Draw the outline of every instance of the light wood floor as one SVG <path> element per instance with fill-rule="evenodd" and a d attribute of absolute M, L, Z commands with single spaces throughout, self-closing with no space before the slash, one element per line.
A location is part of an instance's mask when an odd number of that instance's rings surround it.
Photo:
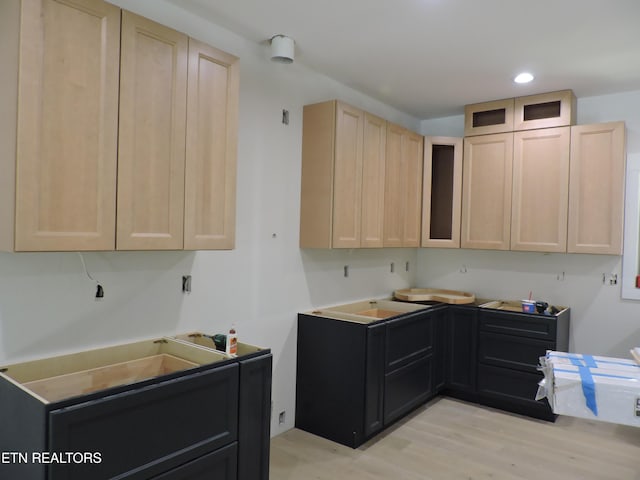
<path fill-rule="evenodd" d="M 441 397 L 416 411 L 361 447 L 354 450 L 296 429 L 291 430 L 271 439 L 271 480 L 420 480 L 475 479 L 610 480 L 640 480 L 640 428 L 630 427 L 561 416 L 555 423 L 540 421 L 447 398 Z"/>

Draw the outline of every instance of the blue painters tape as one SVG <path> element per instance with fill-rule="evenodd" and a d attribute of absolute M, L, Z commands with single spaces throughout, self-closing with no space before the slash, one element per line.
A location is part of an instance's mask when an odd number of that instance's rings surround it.
<path fill-rule="evenodd" d="M 612 378 L 619 379 L 628 380 L 636 382 L 640 380 L 639 378 L 619 375 L 611 374 L 597 373 L 591 372 L 592 376 Z M 570 373 L 573 374 L 580 373 L 573 370 L 564 369 L 558 368 L 554 368 L 554 372 Z"/>
<path fill-rule="evenodd" d="M 577 367 L 581 380 L 583 393 L 587 406 L 597 417 L 598 413 L 595 395 L 595 384 L 589 367 L 584 365 L 581 359 L 571 356 L 570 358 L 573 365 Z M 594 361 L 592 357 L 590 361 Z"/>
<path fill-rule="evenodd" d="M 621 361 L 607 360 L 595 360 L 594 356 L 585 355 L 585 362 L 588 356 L 593 363 L 592 368 L 597 368 L 600 364 L 613 365 L 619 365 L 627 367 L 636 368 L 640 368 L 640 365 L 634 363 Z M 574 358 L 579 359 L 579 354 L 578 356 L 570 354 L 560 355 L 562 354 L 547 354 L 547 358 L 564 358 L 569 359 Z"/>

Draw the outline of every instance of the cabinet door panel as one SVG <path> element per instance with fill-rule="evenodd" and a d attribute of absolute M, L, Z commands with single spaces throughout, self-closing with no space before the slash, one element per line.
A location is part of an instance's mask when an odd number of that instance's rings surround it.
<path fill-rule="evenodd" d="M 364 430 L 365 438 L 382 429 L 383 425 L 384 385 L 384 362 L 385 340 L 386 326 L 381 324 L 367 328 L 366 364 L 365 393 L 365 420 Z"/>
<path fill-rule="evenodd" d="M 18 129 L 17 133 L 16 216 L 15 249 L 19 251 L 86 250 L 113 250 L 115 243 L 115 218 L 120 27 L 120 12 L 118 8 L 100 1 L 83 0 L 63 2 L 45 1 L 22 2 L 21 47 Z"/>
<path fill-rule="evenodd" d="M 625 126 L 623 122 L 611 122 L 613 123 L 575 126 L 571 128 L 571 145 L 568 244 L 568 253 L 592 253 L 620 255 L 622 250 L 623 216 L 625 181 Z"/>
<path fill-rule="evenodd" d="M 185 137 L 187 76 L 187 36 L 123 10 L 122 25 L 118 175 L 117 249 L 182 249 L 183 244 Z"/>
<path fill-rule="evenodd" d="M 383 247 L 383 224 L 385 199 L 384 195 L 385 175 L 386 141 L 386 131 L 387 125 L 386 121 L 378 117 L 365 113 L 364 118 L 364 132 L 362 177 L 361 248 Z"/>
<path fill-rule="evenodd" d="M 451 308 L 448 326 L 448 334 L 449 338 L 448 353 L 447 386 L 453 390 L 468 392 L 475 392 L 476 386 L 477 321 L 477 314 L 476 309 Z"/>
<path fill-rule="evenodd" d="M 478 369 L 478 392 L 483 395 L 509 403 L 508 404 L 511 410 L 518 405 L 524 405 L 551 415 L 552 412 L 546 399 L 536 401 L 535 398 L 538 387 L 538 383 L 544 376 L 539 373 L 529 373 L 491 366 L 484 365 L 480 365 Z"/>
<path fill-rule="evenodd" d="M 362 146 L 364 118 L 363 112 L 338 101 L 337 106 L 334 183 L 333 228 L 333 248 L 356 248 L 360 246 L 362 187 Z"/>
<path fill-rule="evenodd" d="M 444 137 L 425 137 L 424 144 L 422 227 L 422 247 L 460 248 L 460 229 L 462 190 L 462 174 L 463 142 L 462 138 Z"/>
<path fill-rule="evenodd" d="M 184 248 L 192 250 L 217 249 L 233 249 L 235 242 L 236 169 L 239 84 L 238 58 L 189 38 L 188 94 L 187 103 L 185 190 Z"/>
<path fill-rule="evenodd" d="M 546 129 L 518 132 L 514 133 L 513 184 L 511 230 L 511 250 L 517 250 L 551 252 L 566 252 L 569 172 L 570 127 Z"/>
<path fill-rule="evenodd" d="M 432 361 L 431 357 L 425 357 L 391 373 L 386 375 L 385 380 L 384 411 L 384 419 L 385 425 L 387 425 L 400 417 L 427 400 L 432 393 L 431 375 Z"/>
<path fill-rule="evenodd" d="M 512 177 L 513 133 L 464 138 L 463 178 L 463 194 L 461 236 L 461 247 L 466 248 L 505 250 L 509 249 L 511 213 Z"/>
<path fill-rule="evenodd" d="M 388 123 L 387 128 L 386 151 L 385 181 L 384 232 L 384 247 L 401 247 L 403 243 L 403 233 L 406 213 L 405 208 L 406 191 L 404 179 L 407 171 L 406 160 L 402 154 L 402 138 L 404 130 L 401 126 Z"/>
<path fill-rule="evenodd" d="M 520 337 L 492 333 L 480 332 L 479 336 L 478 357 L 479 362 L 532 373 L 536 373 L 540 357 L 545 355 L 547 350 L 553 350 L 556 345 L 552 342 L 548 342 Z"/>
<path fill-rule="evenodd" d="M 423 137 L 412 132 L 407 131 L 403 138 L 403 144 L 402 153 L 406 160 L 406 197 L 402 245 L 405 247 L 419 247 L 421 239 L 422 195 L 423 157 L 423 148 L 424 142 Z"/>
<path fill-rule="evenodd" d="M 407 317 L 389 321 L 386 326 L 386 354 L 385 371 L 389 372 L 398 368 L 420 357 L 431 353 L 433 348 L 433 325 L 430 313 L 416 313 Z"/>
<path fill-rule="evenodd" d="M 235 364 L 202 372 L 68 407 L 52 411 L 49 420 L 49 451 L 62 452 L 100 452 L 103 460 L 98 464 L 51 464 L 49 474 L 49 480 L 69 480 L 104 479 L 126 474 L 126 478 L 146 478 L 182 464 L 236 440 L 238 415 L 238 366 Z"/>

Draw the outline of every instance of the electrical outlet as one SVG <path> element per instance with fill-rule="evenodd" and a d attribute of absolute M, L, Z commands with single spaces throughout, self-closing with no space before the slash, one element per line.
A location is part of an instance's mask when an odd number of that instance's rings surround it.
<path fill-rule="evenodd" d="M 182 277 L 182 292 L 185 293 L 191 293 L 192 278 L 191 275 L 185 275 L 183 276 Z"/>
<path fill-rule="evenodd" d="M 279 413 L 279 424 L 283 424 L 285 423 L 285 419 L 286 413 L 287 412 L 283 411 Z"/>

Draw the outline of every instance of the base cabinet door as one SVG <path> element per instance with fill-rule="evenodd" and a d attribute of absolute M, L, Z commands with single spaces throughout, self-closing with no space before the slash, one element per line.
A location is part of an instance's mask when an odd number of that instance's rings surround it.
<path fill-rule="evenodd" d="M 209 454 L 203 456 L 198 459 L 183 465 L 153 478 L 152 480 L 235 480 L 237 471 L 237 443 L 235 442 L 227 446 Z"/>
<path fill-rule="evenodd" d="M 447 384 L 452 391 L 474 392 L 476 387 L 476 339 L 477 313 L 475 309 L 471 308 L 467 309 L 463 308 L 452 308 L 450 313 L 448 338 L 449 336 L 448 355 Z"/>

